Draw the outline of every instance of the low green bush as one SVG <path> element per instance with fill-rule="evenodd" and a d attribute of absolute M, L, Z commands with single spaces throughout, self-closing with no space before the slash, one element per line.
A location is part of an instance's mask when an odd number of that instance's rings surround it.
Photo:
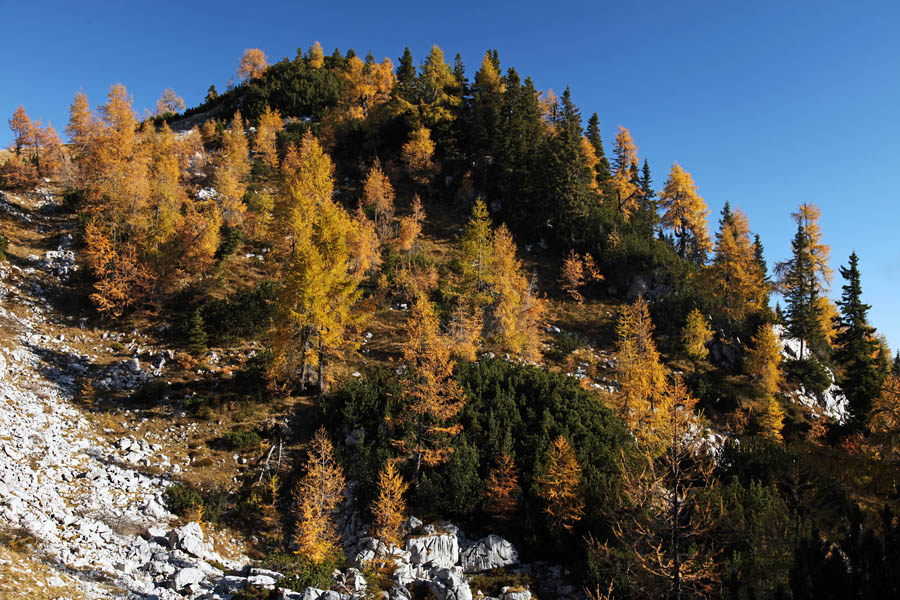
<path fill-rule="evenodd" d="M 257 447 L 261 443 L 262 439 L 256 431 L 239 430 L 225 433 L 219 439 L 220 443 L 226 448 L 230 450 L 248 450 Z"/>
<path fill-rule="evenodd" d="M 187 484 L 175 484 L 168 487 L 165 492 L 165 497 L 166 503 L 170 511 L 176 515 L 183 516 L 195 511 L 203 506 L 203 500 L 199 492 L 194 488 Z"/>

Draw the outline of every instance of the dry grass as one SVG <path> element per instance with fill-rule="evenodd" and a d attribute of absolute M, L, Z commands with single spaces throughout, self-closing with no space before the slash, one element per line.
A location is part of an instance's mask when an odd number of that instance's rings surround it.
<path fill-rule="evenodd" d="M 7 600 L 26 598 L 33 600 L 68 599 L 73 600 L 81 600 L 85 598 L 77 581 L 67 574 L 59 572 L 40 560 L 34 553 L 35 540 L 22 531 L 1 531 L 0 536 L 0 600 Z"/>

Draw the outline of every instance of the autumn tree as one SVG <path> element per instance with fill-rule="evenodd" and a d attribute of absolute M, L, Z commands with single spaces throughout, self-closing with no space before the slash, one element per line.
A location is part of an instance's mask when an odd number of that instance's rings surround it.
<path fill-rule="evenodd" d="M 95 278 L 94 291 L 90 297 L 100 312 L 117 318 L 145 297 L 152 284 L 153 274 L 139 261 L 134 244 L 116 245 L 104 231 L 104 227 L 95 219 L 88 222 L 85 228 L 84 238 L 87 258 Z"/>
<path fill-rule="evenodd" d="M 378 494 L 372 509 L 374 520 L 374 537 L 387 543 L 399 546 L 402 542 L 404 514 L 406 510 L 406 504 L 403 496 L 409 486 L 395 468 L 393 461 L 388 460 L 379 473 L 378 484 Z"/>
<path fill-rule="evenodd" d="M 33 144 L 33 125 L 23 106 L 19 105 L 8 122 L 10 128 L 13 133 L 13 140 L 14 150 L 17 156 L 21 155 L 22 151 Z"/>
<path fill-rule="evenodd" d="M 345 82 L 343 100 L 346 114 L 352 118 L 364 119 L 368 117 L 373 108 L 386 103 L 390 99 L 395 80 L 393 70 L 393 64 L 387 57 L 380 63 L 364 61 L 354 55 L 349 61 L 342 75 Z"/>
<path fill-rule="evenodd" d="M 358 318 L 352 309 L 360 295 L 351 251 L 355 227 L 351 216 L 332 200 L 333 180 L 333 164 L 316 139 L 309 132 L 303 138 L 300 150 L 289 148 L 282 165 L 284 185 L 275 208 L 275 217 L 273 258 L 280 271 L 282 285 L 274 306 L 272 344 L 274 359 L 270 374 L 271 379 L 288 383 L 298 382 L 302 390 L 316 367 L 319 386 L 323 391 L 327 389 L 327 363 L 357 345 L 347 334 Z"/>
<path fill-rule="evenodd" d="M 376 160 L 369 170 L 363 184 L 363 192 L 362 205 L 373 209 L 375 228 L 380 241 L 384 243 L 389 240 L 392 235 L 391 227 L 394 211 L 394 190 L 387 175 L 382 171 L 380 161 Z"/>
<path fill-rule="evenodd" d="M 231 125 L 225 132 L 223 139 L 223 146 L 216 165 L 215 178 L 216 199 L 221 213 L 226 224 L 230 226 L 237 226 L 241 224 L 246 210 L 246 206 L 243 201 L 247 188 L 247 178 L 250 172 L 249 151 L 249 146 L 244 129 L 244 123 L 239 110 L 234 115 Z"/>
<path fill-rule="evenodd" d="M 298 513 L 298 522 L 294 540 L 298 547 L 297 553 L 305 556 L 315 564 L 319 564 L 337 551 L 339 542 L 335 519 L 337 510 L 341 502 L 345 482 L 342 470 L 334 456 L 333 446 L 324 427 L 318 430 L 314 436 L 307 454 L 306 471 L 294 488 L 294 497 Z"/>
<path fill-rule="evenodd" d="M 422 466 L 432 467 L 448 462 L 454 450 L 450 440 L 462 430 L 462 425 L 454 422 L 456 416 L 464 405 L 464 394 L 462 389 L 453 376 L 454 362 L 451 357 L 450 345 L 440 331 L 440 324 L 434 305 L 421 294 L 413 304 L 405 329 L 407 342 L 404 347 L 404 357 L 409 371 L 403 382 L 403 398 L 397 414 L 392 416 L 390 421 L 402 435 L 393 442 L 401 455 L 414 462 L 415 482 L 419 481 Z"/>
<path fill-rule="evenodd" d="M 518 505 L 518 495 L 520 491 L 518 487 L 518 471 L 512 458 L 508 452 L 502 452 L 497 458 L 486 483 L 484 505 L 486 511 L 499 518 L 507 518 L 514 513 Z"/>
<path fill-rule="evenodd" d="M 617 322 L 617 364 L 618 378 L 622 391 L 622 401 L 621 414 L 633 432 L 640 437 L 644 435 L 652 435 L 651 425 L 654 417 L 654 409 L 666 390 L 665 370 L 660 360 L 660 355 L 652 338 L 653 326 L 646 301 L 640 296 L 633 304 L 624 306 Z"/>
<path fill-rule="evenodd" d="M 686 353 L 692 360 L 697 361 L 705 359 L 708 355 L 708 350 L 706 345 L 713 337 L 713 333 L 708 324 L 707 320 L 699 310 L 695 308 L 689 313 L 684 327 L 681 332 L 682 344 Z"/>
<path fill-rule="evenodd" d="M 648 598 L 704 598 L 716 590 L 715 541 L 710 534 L 713 524 L 713 506 L 708 491 L 715 485 L 714 472 L 715 464 L 704 443 L 697 414 L 693 411 L 697 401 L 690 395 L 679 378 L 667 387 L 659 408 L 660 415 L 658 426 L 662 434 L 650 445 L 641 444 L 636 458 L 623 455 L 621 464 L 623 477 L 621 492 L 624 503 L 612 527 L 616 544 L 589 539 L 589 553 L 599 562 L 614 562 L 617 569 L 629 573 L 630 581 Z"/>
<path fill-rule="evenodd" d="M 284 129 L 284 122 L 278 109 L 272 111 L 267 105 L 264 112 L 260 115 L 256 133 L 254 139 L 253 152 L 260 157 L 262 163 L 269 169 L 274 172 L 278 167 L 278 156 L 276 144 L 278 133 Z"/>
<path fill-rule="evenodd" d="M 763 399 L 764 403 L 763 408 L 758 417 L 759 426 L 763 436 L 773 441 L 778 442 L 784 441 L 782 433 L 785 415 L 784 411 L 775 395 L 769 395 Z"/>
<path fill-rule="evenodd" d="M 412 180 L 420 185 L 427 186 L 436 172 L 436 167 L 433 160 L 435 145 L 431 138 L 430 131 L 423 126 L 411 132 L 410 139 L 402 146 L 402 159 Z"/>
<path fill-rule="evenodd" d="M 759 329 L 757 333 L 751 340 L 751 347 L 747 355 L 745 362 L 746 373 L 759 387 L 763 396 L 768 397 L 772 396 L 778 392 L 782 377 L 779 367 L 781 360 L 781 351 L 772 324 L 764 324 Z"/>
<path fill-rule="evenodd" d="M 690 174 L 682 169 L 678 163 L 674 163 L 663 190 L 659 193 L 660 205 L 663 210 L 661 224 L 664 229 L 672 231 L 676 239 L 676 247 L 678 255 L 696 264 L 703 264 L 710 249 L 710 244 L 707 223 L 708 210 L 705 202 L 697 192 L 697 187 Z"/>
<path fill-rule="evenodd" d="M 584 512 L 584 500 L 580 490 L 581 482 L 581 467 L 569 442 L 564 436 L 560 435 L 552 443 L 546 452 L 542 465 L 535 480 L 538 496 L 546 502 L 545 510 L 553 527 L 570 531 L 582 517 Z"/>
<path fill-rule="evenodd" d="M 414 86 L 413 103 L 400 96 L 400 107 L 404 110 L 410 110 L 424 127 L 431 128 L 440 123 L 453 120 L 454 110 L 461 102 L 461 98 L 457 95 L 452 93 L 457 84 L 449 64 L 445 60 L 444 54 L 440 47 L 434 45 L 424 60 Z"/>
<path fill-rule="evenodd" d="M 632 171 L 636 169 L 638 164 L 637 148 L 627 128 L 619 126 L 614 149 L 613 171 L 611 182 L 612 193 L 619 210 L 627 220 L 639 209 L 639 189 L 636 181 L 632 175 Z"/>
<path fill-rule="evenodd" d="M 309 48 L 308 55 L 309 64 L 312 68 L 317 69 L 321 68 L 324 64 L 324 55 L 322 47 L 319 41 L 315 41 L 313 45 Z"/>
<path fill-rule="evenodd" d="M 564 291 L 574 300 L 580 304 L 585 300 L 579 290 L 585 284 L 584 271 L 584 264 L 580 257 L 573 249 L 563 262 L 563 266 L 561 271 L 560 284 Z"/>
<path fill-rule="evenodd" d="M 76 95 L 69 109 L 69 121 L 65 131 L 69 139 L 69 147 L 73 157 L 74 166 L 72 183 L 77 187 L 83 186 L 87 178 L 90 177 L 91 169 L 89 152 L 91 139 L 97 129 L 97 120 L 90 108 L 86 95 L 79 91 Z"/>
<path fill-rule="evenodd" d="M 877 454 L 886 460 L 896 463 L 900 458 L 900 376 L 891 373 L 884 381 L 882 388 L 879 394 L 872 403 L 871 408 L 867 416 L 866 426 L 871 438 L 871 442 Z"/>
<path fill-rule="evenodd" d="M 177 113 L 185 109 L 185 105 L 183 99 L 177 95 L 175 91 L 170 88 L 166 88 L 161 96 L 157 101 L 155 114 L 161 116 L 172 113 Z"/>
<path fill-rule="evenodd" d="M 417 245 L 422 229 L 422 225 L 425 219 L 425 213 L 418 195 L 414 195 L 412 203 L 410 213 L 401 218 L 397 228 L 397 233 L 393 243 L 396 249 L 401 252 L 411 252 Z"/>
<path fill-rule="evenodd" d="M 743 212 L 736 209 L 732 211 L 726 202 L 716 239 L 714 255 L 708 271 L 708 279 L 726 330 L 733 333 L 741 327 L 750 315 L 759 314 L 768 304 L 768 289 L 755 254 L 753 242 L 750 236 L 749 223 Z"/>
<path fill-rule="evenodd" d="M 262 76 L 268 66 L 267 58 L 263 51 L 257 48 L 252 49 L 245 49 L 239 64 L 237 71 L 237 78 L 243 81 L 248 81 Z"/>
<path fill-rule="evenodd" d="M 539 341 L 538 337 L 546 312 L 546 302 L 538 297 L 533 280 L 527 277 L 520 261 L 516 256 L 516 247 L 511 234 L 503 223 L 493 234 L 489 263 L 491 303 L 490 308 L 490 327 L 494 330 L 501 345 L 512 353 L 519 355 L 527 360 L 536 360 L 540 355 Z"/>
<path fill-rule="evenodd" d="M 493 235 L 491 227 L 491 221 L 485 204 L 479 197 L 474 204 L 470 218 L 465 227 L 461 237 L 459 255 L 457 260 L 461 273 L 461 294 L 472 297 L 483 294 L 487 279 L 488 263 L 493 250 Z"/>

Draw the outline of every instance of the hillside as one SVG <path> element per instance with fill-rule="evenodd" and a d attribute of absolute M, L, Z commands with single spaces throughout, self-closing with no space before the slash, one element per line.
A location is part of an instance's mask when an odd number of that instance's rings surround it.
<path fill-rule="evenodd" d="M 97 111 L 80 92 L 71 106 L 67 145 L 19 110 L 10 123 L 18 145 L 0 156 L 0 441 L 0 594 L 40 597 L 275 598 L 752 598 L 890 597 L 900 592 L 892 563 L 898 555 L 898 407 L 900 367 L 869 323 L 855 254 L 839 269 L 843 294 L 836 306 L 823 293 L 833 273 L 815 204 L 797 207 L 791 259 L 770 268 L 747 214 L 726 204 L 713 233 L 695 181 L 676 162 L 659 191 L 628 130 L 622 127 L 607 156 L 595 113 L 585 124 L 569 93 L 543 93 L 489 51 L 471 82 L 459 60 L 450 66 L 437 46 L 417 68 L 407 50 L 398 64 L 315 47 L 269 66 L 248 50 L 241 84 L 197 107 L 138 120 L 125 87 L 116 84 Z M 785 306 L 770 307 L 776 290 Z"/>

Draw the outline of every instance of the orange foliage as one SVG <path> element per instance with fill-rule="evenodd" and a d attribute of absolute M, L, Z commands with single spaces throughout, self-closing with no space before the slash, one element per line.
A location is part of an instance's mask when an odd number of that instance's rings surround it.
<path fill-rule="evenodd" d="M 257 48 L 245 49 L 238 67 L 237 74 L 239 79 L 246 81 L 262 76 L 268 66 L 267 58 L 263 51 Z"/>
<path fill-rule="evenodd" d="M 502 518 L 507 517 L 516 510 L 518 503 L 516 494 L 518 490 L 518 471 L 509 453 L 503 452 L 497 459 L 495 466 L 492 470 L 488 479 L 485 492 L 485 508 L 487 512 Z"/>
<path fill-rule="evenodd" d="M 407 483 L 403 481 L 402 476 L 397 472 L 393 462 L 388 460 L 379 473 L 378 486 L 378 495 L 372 510 L 374 518 L 374 537 L 387 543 L 399 546 L 402 541 L 402 532 L 404 516 L 406 505 L 403 495 L 409 487 Z"/>
<path fill-rule="evenodd" d="M 305 555 L 313 564 L 319 564 L 338 549 L 338 537 L 335 520 L 335 513 L 342 500 L 342 494 L 345 483 L 343 473 L 334 456 L 333 446 L 323 426 L 316 432 L 307 455 L 306 474 L 298 482 L 294 490 L 294 496 L 299 516 L 298 527 L 293 541 L 298 545 L 297 553 Z"/>
<path fill-rule="evenodd" d="M 561 435 L 556 438 L 547 452 L 542 471 L 536 479 L 538 494 L 546 503 L 545 510 L 553 526 L 570 531 L 583 515 L 584 509 L 584 501 L 580 491 L 581 477 L 581 469 L 574 452 L 566 438 Z"/>

